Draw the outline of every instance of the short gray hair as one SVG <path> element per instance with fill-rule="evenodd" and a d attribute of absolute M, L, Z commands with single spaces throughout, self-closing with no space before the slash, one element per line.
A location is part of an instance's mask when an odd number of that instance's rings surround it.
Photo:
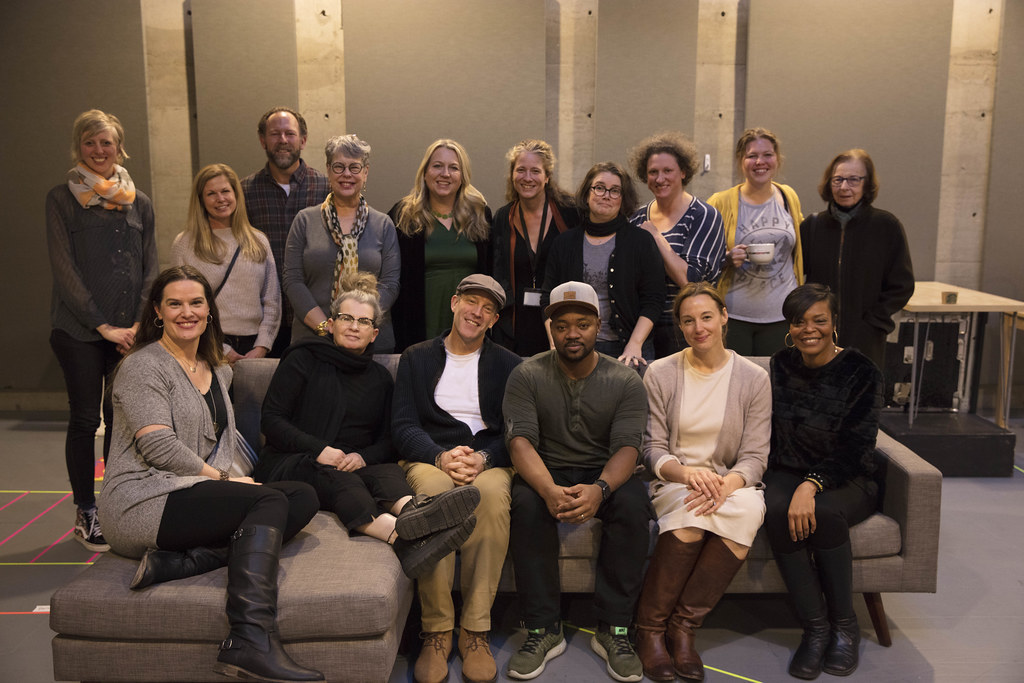
<path fill-rule="evenodd" d="M 359 138 L 354 134 L 331 137 L 325 145 L 326 164 L 329 166 L 333 163 L 334 157 L 340 153 L 344 156 L 351 158 L 358 158 L 364 165 L 368 165 L 368 161 L 371 153 L 371 148 L 369 144 Z"/>

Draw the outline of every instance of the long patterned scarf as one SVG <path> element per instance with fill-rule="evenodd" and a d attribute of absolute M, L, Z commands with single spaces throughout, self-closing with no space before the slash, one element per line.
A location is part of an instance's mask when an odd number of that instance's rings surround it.
<path fill-rule="evenodd" d="M 119 165 L 114 165 L 114 173 L 110 179 L 103 178 L 95 173 L 84 164 L 80 162 L 67 173 L 67 180 L 69 189 L 83 208 L 98 206 L 108 210 L 127 211 L 135 200 L 136 192 L 134 184 L 126 169 Z"/>
<path fill-rule="evenodd" d="M 324 226 L 338 248 L 331 297 L 332 303 L 341 292 L 341 280 L 346 273 L 358 271 L 358 242 L 366 226 L 368 215 L 368 208 L 365 198 L 361 196 L 352 229 L 349 234 L 343 234 L 333 200 L 333 193 L 329 193 L 321 206 L 321 213 Z"/>

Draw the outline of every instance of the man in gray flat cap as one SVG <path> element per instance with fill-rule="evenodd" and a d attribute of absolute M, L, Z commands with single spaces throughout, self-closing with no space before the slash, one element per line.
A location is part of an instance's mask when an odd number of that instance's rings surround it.
<path fill-rule="evenodd" d="M 495 680 L 498 671 L 489 647 L 490 612 L 507 552 L 512 471 L 504 439 L 502 403 L 507 377 L 522 358 L 488 340 L 486 333 L 494 325 L 505 302 L 504 289 L 490 276 L 475 274 L 462 279 L 451 301 L 453 328 L 434 339 L 411 346 L 402 353 L 395 384 L 392 421 L 393 442 L 400 455 L 409 483 L 415 492 L 433 496 L 458 486 L 472 484 L 480 490 L 481 500 L 475 512 L 477 521 L 474 531 L 461 548 L 461 591 L 463 600 L 458 647 L 462 660 L 463 680 L 479 682 Z M 448 660 L 453 646 L 455 611 L 450 588 L 454 579 L 455 557 L 450 554 L 428 575 L 419 579 L 424 644 L 413 673 L 418 683 L 439 683 L 448 677 Z"/>

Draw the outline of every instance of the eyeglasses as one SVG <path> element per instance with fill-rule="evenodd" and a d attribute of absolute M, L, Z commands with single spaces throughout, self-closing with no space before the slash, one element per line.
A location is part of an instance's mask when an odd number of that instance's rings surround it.
<path fill-rule="evenodd" d="M 373 319 L 364 317 L 356 318 L 348 314 L 340 314 L 334 319 L 339 323 L 343 325 L 350 326 L 354 324 L 361 329 L 371 328 L 375 326 L 375 322 Z"/>
<path fill-rule="evenodd" d="M 365 165 L 361 163 L 356 162 L 346 165 L 339 162 L 338 163 L 334 163 L 329 166 L 330 170 L 337 175 L 342 175 L 346 169 L 353 175 L 357 175 L 364 169 Z"/>
<path fill-rule="evenodd" d="M 860 186 L 865 179 L 865 176 L 851 176 L 847 177 L 839 176 L 834 176 L 830 179 L 832 187 L 837 188 L 841 187 L 845 181 L 851 188 Z"/>
<path fill-rule="evenodd" d="M 617 186 L 610 188 L 600 184 L 591 187 L 590 191 L 594 194 L 599 197 L 607 196 L 613 199 L 621 197 L 622 192 L 622 188 Z"/>

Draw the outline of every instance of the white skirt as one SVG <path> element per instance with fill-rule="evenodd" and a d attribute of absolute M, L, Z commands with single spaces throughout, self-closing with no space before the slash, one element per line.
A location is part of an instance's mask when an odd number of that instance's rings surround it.
<path fill-rule="evenodd" d="M 650 494 L 659 525 L 660 533 L 683 528 L 699 528 L 748 547 L 750 546 L 763 522 L 766 510 L 763 491 L 752 487 L 743 487 L 730 494 L 718 510 L 713 513 L 699 516 L 687 510 L 684 501 L 692 491 L 683 484 L 658 480 L 650 485 Z"/>

